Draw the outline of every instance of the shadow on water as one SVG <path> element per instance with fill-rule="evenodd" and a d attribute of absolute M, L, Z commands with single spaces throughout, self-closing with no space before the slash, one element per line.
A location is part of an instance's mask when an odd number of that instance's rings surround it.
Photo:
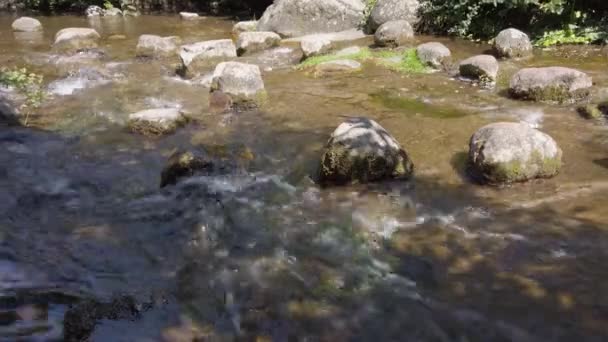
<path fill-rule="evenodd" d="M 467 184 L 453 185 L 429 176 L 417 176 L 411 181 L 322 189 L 311 183 L 309 175 L 318 165 L 320 153 L 333 127 L 316 131 L 289 128 L 276 122 L 259 126 L 263 113 L 247 113 L 233 121 L 224 141 L 246 144 L 255 156 L 247 173 L 214 177 L 196 176 L 159 191 L 157 178 L 166 156 L 163 151 L 188 146 L 194 140 L 187 131 L 132 149 L 84 144 L 85 137 L 68 139 L 49 133 L 15 127 L 3 128 L 2 185 L 1 252 L 18 272 L 1 282 L 3 316 L 1 336 L 59 334 L 66 306 L 90 298 L 106 302 L 121 292 L 140 299 L 160 293 L 165 299 L 133 320 L 102 320 L 93 324 L 92 340 L 134 341 L 149 338 L 169 341 L 225 338 L 241 340 L 263 339 L 281 341 L 296 339 L 334 340 L 467 341 L 599 341 L 608 337 L 605 324 L 608 314 L 606 272 L 608 233 L 600 222 L 581 218 L 568 209 L 542 205 L 517 209 L 479 191 L 480 187 Z M 460 171 L 462 155 L 456 155 L 451 163 Z M 203 144 L 214 141 L 213 135 L 196 141 Z"/>

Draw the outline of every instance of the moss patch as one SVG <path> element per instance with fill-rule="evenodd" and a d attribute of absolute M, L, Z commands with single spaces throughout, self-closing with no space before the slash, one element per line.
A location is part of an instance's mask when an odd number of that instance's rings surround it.
<path fill-rule="evenodd" d="M 465 112 L 452 107 L 441 107 L 428 104 L 416 99 L 399 96 L 390 91 L 383 90 L 378 92 L 370 94 L 372 101 L 390 109 L 401 111 L 408 114 L 420 114 L 428 117 L 444 119 L 459 118 L 469 114 Z"/>
<path fill-rule="evenodd" d="M 530 89 L 526 91 L 522 91 L 515 89 L 510 89 L 510 95 L 515 98 L 526 100 L 544 102 L 555 102 L 561 104 L 574 102 L 585 99 L 590 95 L 589 89 L 581 89 L 571 92 L 567 88 L 559 86 L 554 86 L 552 87 L 538 87 Z"/>
<path fill-rule="evenodd" d="M 297 66 L 298 69 L 305 69 L 326 62 L 338 60 L 353 60 L 361 62 L 367 61 L 371 61 L 395 71 L 403 73 L 420 73 L 429 72 L 431 69 L 420 60 L 415 49 L 413 48 L 402 51 L 382 50 L 374 51 L 367 48 L 362 48 L 358 53 L 343 55 L 335 54 L 331 54 L 319 56 L 315 56 L 307 59 Z M 400 58 L 399 61 L 389 61 L 393 58 Z"/>

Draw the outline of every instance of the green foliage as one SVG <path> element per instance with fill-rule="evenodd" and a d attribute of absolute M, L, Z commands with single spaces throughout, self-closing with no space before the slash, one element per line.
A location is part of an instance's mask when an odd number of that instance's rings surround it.
<path fill-rule="evenodd" d="M 590 27 L 605 27 L 605 19 L 608 12 L 608 1 L 602 0 L 473 0 L 423 0 L 421 10 L 421 21 L 419 25 L 419 29 L 426 32 L 438 34 L 447 34 L 474 39 L 486 39 L 493 38 L 500 30 L 510 27 L 515 27 L 526 31 L 534 36 L 542 36 L 546 31 L 565 30 L 565 36 L 573 36 L 573 27 L 579 28 Z"/>
<path fill-rule="evenodd" d="M 30 112 L 35 109 L 40 107 L 44 99 L 46 94 L 42 86 L 44 76 L 29 72 L 26 68 L 13 68 L 15 69 L 2 68 L 0 71 L 0 84 L 15 89 L 26 97 L 26 101 L 23 105 L 22 108 L 28 117 Z M 27 116 L 26 120 L 25 124 L 27 124 Z"/>
<path fill-rule="evenodd" d="M 297 68 L 302 69 L 306 68 L 330 61 L 347 59 L 348 60 L 365 61 L 369 60 L 374 61 L 393 70 L 404 73 L 421 73 L 426 72 L 430 69 L 421 62 L 414 48 L 403 51 L 384 50 L 376 51 L 371 50 L 368 48 L 362 48 L 358 53 L 345 55 L 332 54 L 312 57 L 299 64 Z M 398 61 L 393 61 L 390 59 L 395 59 Z"/>
<path fill-rule="evenodd" d="M 542 36 L 535 41 L 535 45 L 539 47 L 547 47 L 556 45 L 573 44 L 589 44 L 601 40 L 604 35 L 598 28 L 586 28 L 581 30 L 569 30 L 563 29 L 544 32 Z"/>
<path fill-rule="evenodd" d="M 114 6 L 109 0 L 105 0 L 103 5 L 106 10 L 110 10 L 114 8 Z"/>

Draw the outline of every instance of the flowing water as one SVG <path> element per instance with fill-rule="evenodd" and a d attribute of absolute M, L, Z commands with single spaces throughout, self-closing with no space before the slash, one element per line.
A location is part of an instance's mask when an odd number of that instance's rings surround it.
<path fill-rule="evenodd" d="M 523 66 L 563 65 L 578 68 L 594 77 L 596 97 L 608 91 L 607 54 L 598 47 L 539 51 L 531 60 L 501 62 L 501 74 L 496 89 L 481 89 L 441 73 L 403 75 L 366 62 L 362 73 L 315 78 L 302 71 L 286 69 L 263 72 L 269 101 L 260 111 L 221 115 L 208 113 L 208 89 L 175 77 L 172 64 L 134 59 L 136 42 L 140 34 L 179 35 L 185 43 L 229 37 L 233 22 L 217 17 L 189 23 L 167 16 L 94 20 L 64 16 L 40 18 L 46 30 L 41 36 L 14 36 L 10 29 L 11 17 L 0 17 L 0 58 L 3 66 L 25 66 L 45 75 L 45 85 L 53 95 L 30 120 L 31 128 L 0 125 L 0 340 L 61 340 L 65 311 L 85 297 L 103 301 L 126 294 L 153 305 L 134 320 L 99 320 L 90 338 L 94 341 L 288 340 L 513 341 L 604 341 L 608 339 L 608 132 L 604 124 L 579 118 L 573 106 L 555 106 L 513 101 L 503 95 L 509 76 Z M 564 169 L 556 178 L 497 188 L 475 185 L 464 172 L 469 136 L 482 125 L 500 120 L 524 121 L 552 135 L 564 151 Z M 312 181 L 324 145 L 334 128 L 347 117 L 364 115 L 374 119 L 391 132 L 410 154 L 417 168 L 411 181 L 322 189 Z M 239 165 L 230 173 L 187 178 L 174 186 L 158 189 L 160 173 L 168 156 L 176 149 L 199 147 Z M 171 136 L 151 139 L 129 133 L 124 124 L 129 113 L 153 107 L 179 107 L 195 120 Z M 93 26 L 102 34 L 105 56 L 68 58 L 49 53 L 53 34 L 63 27 Z M 485 51 L 488 46 L 438 37 L 452 50 L 455 60 Z M 420 37 L 420 42 L 438 38 Z"/>

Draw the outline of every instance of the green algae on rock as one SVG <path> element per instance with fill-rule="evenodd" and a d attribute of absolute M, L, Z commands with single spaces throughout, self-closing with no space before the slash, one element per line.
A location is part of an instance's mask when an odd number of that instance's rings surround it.
<path fill-rule="evenodd" d="M 525 181 L 536 178 L 548 178 L 554 176 L 560 171 L 562 151 L 550 136 L 522 123 L 500 122 L 481 127 L 472 137 L 470 141 L 469 158 L 470 170 L 475 177 L 485 183 L 496 184 L 505 184 Z"/>
<path fill-rule="evenodd" d="M 319 175 L 319 182 L 323 185 L 342 185 L 354 183 L 365 183 L 390 179 L 407 179 L 412 175 L 414 167 L 408 155 L 394 138 L 381 126 L 376 122 L 368 118 L 355 117 L 343 122 L 333 133 L 322 156 Z"/>

